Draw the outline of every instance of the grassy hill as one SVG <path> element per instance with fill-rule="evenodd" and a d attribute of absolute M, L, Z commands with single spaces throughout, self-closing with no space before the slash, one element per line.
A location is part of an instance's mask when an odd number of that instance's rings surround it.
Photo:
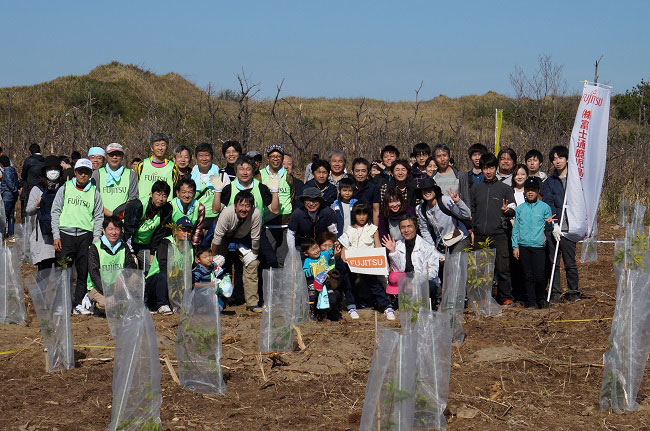
<path fill-rule="evenodd" d="M 282 93 L 276 102 L 253 97 L 257 88 L 246 83 L 217 83 L 222 88 L 237 87 L 233 90 L 200 89 L 177 73 L 158 75 L 134 66 L 114 62 L 97 67 L 84 76 L 66 76 L 41 84 L 0 89 L 0 144 L 18 164 L 27 154 L 27 147 L 33 143 L 42 144 L 45 153 L 68 154 L 75 149 L 83 152 L 93 145 L 104 145 L 117 141 L 125 146 L 128 158 L 147 155 L 149 137 L 152 132 L 163 131 L 169 134 L 173 145 L 184 144 L 192 147 L 203 141 L 215 143 L 229 139 L 238 139 L 246 149 L 262 149 L 270 143 L 283 143 L 302 166 L 314 152 L 324 155 L 331 149 L 344 149 L 350 158 L 361 155 L 370 159 L 377 158 L 381 147 L 389 143 L 397 146 L 407 155 L 413 145 L 419 141 L 450 144 L 459 167 L 466 166 L 465 148 L 478 141 L 493 149 L 494 143 L 494 108 L 504 109 L 503 145 L 511 146 L 522 156 L 529 148 L 539 148 L 545 155 L 553 145 L 567 144 L 579 97 L 549 95 L 539 98 L 511 98 L 492 92 L 455 98 L 441 96 L 416 102 L 387 102 L 373 99 L 311 98 L 284 97 Z M 617 169 L 608 171 L 607 196 L 613 209 L 622 190 L 631 196 L 646 196 L 649 184 L 647 178 L 631 181 L 640 172 L 647 172 L 646 157 L 635 157 L 649 148 L 650 134 L 645 126 L 611 116 L 609 161 L 616 161 Z"/>

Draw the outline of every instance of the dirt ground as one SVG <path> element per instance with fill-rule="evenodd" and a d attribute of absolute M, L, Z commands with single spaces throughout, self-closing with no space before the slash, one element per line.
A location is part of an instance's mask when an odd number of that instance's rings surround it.
<path fill-rule="evenodd" d="M 466 340 L 460 349 L 454 349 L 447 417 L 449 430 L 650 430 L 650 386 L 647 375 L 639 393 L 641 411 L 619 415 L 598 410 L 602 356 L 607 347 L 611 321 L 601 319 L 612 317 L 615 301 L 615 286 L 612 267 L 613 244 L 600 244 L 598 263 L 580 265 L 581 289 L 587 298 L 574 303 L 564 303 L 549 310 L 531 311 L 515 307 L 507 309 L 501 317 L 478 319 L 468 312 L 465 316 Z M 256 357 L 257 339 L 260 317 L 247 312 L 241 307 L 234 307 L 235 314 L 222 318 L 223 364 L 228 393 L 221 397 L 202 396 L 179 388 L 163 364 L 161 417 L 164 430 L 210 430 L 233 429 L 256 430 L 358 430 L 375 334 L 374 314 L 369 310 L 360 310 L 360 321 L 310 322 L 301 327 L 307 350 L 283 354 L 274 358 L 263 356 L 264 378 Z M 113 345 L 105 319 L 83 316 L 71 316 L 77 369 L 49 374 L 45 372 L 40 330 L 30 303 L 28 326 L 4 325 L 0 326 L 0 351 L 20 350 L 16 353 L 0 354 L 0 380 L 2 387 L 0 398 L 0 429 L 28 431 L 45 430 L 104 430 L 111 419 L 111 392 Z M 155 320 L 161 357 L 174 358 L 177 316 L 156 316 Z M 623 229 L 613 226 L 600 226 L 600 239 L 612 239 L 623 236 Z M 383 316 L 379 316 L 380 324 L 398 328 L 398 323 L 387 324 Z M 597 319 L 584 322 L 561 322 L 575 319 Z"/>

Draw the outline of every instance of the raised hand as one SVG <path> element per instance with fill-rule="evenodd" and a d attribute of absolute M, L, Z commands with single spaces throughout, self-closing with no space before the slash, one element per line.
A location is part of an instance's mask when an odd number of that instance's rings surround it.
<path fill-rule="evenodd" d="M 388 253 L 392 253 L 395 251 L 396 247 L 396 243 L 394 239 L 389 235 L 386 235 L 382 237 L 382 245 L 390 252 Z"/>
<path fill-rule="evenodd" d="M 551 224 L 557 221 L 556 216 L 556 214 L 553 214 L 553 215 L 545 220 L 547 224 Z"/>
<path fill-rule="evenodd" d="M 461 200 L 459 194 L 455 192 L 450 188 L 448 191 L 448 194 L 455 203 L 457 203 Z"/>
<path fill-rule="evenodd" d="M 225 185 L 224 184 L 220 177 L 221 176 L 214 174 L 216 175 L 211 175 L 210 178 L 212 184 L 215 190 L 215 192 L 222 192 Z"/>
<path fill-rule="evenodd" d="M 502 199 L 502 204 L 501 209 L 503 213 L 504 213 L 508 211 L 508 205 L 506 200 L 504 199 Z"/>
<path fill-rule="evenodd" d="M 280 177 L 276 175 L 269 178 L 267 186 L 271 192 L 272 193 L 278 193 L 279 191 L 280 181 Z"/>

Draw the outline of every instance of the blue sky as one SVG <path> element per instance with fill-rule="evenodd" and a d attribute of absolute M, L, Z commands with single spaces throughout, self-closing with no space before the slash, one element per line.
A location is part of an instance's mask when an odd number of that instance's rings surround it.
<path fill-rule="evenodd" d="M 94 67 L 114 60 L 139 65 L 156 73 L 177 72 L 202 88 L 210 82 L 217 88 L 235 88 L 235 75 L 243 69 L 261 87 L 260 97 L 273 97 L 277 84 L 284 78 L 283 95 L 314 97 L 367 97 L 390 100 L 412 100 L 420 81 L 425 81 L 420 96 L 425 100 L 440 94 L 457 96 L 495 91 L 511 95 L 509 75 L 517 65 L 532 73 L 540 54 L 551 54 L 554 62 L 563 66 L 569 90 L 579 90 L 581 80 L 593 78 L 593 63 L 600 55 L 604 55 L 599 71 L 601 82 L 609 82 L 619 93 L 650 77 L 650 31 L 647 24 L 650 2 L 490 1 L 427 2 L 365 1 L 265 1 L 231 2 L 165 1 L 61 2 L 0 0 L 0 87 L 35 84 L 64 75 L 88 73 Z"/>

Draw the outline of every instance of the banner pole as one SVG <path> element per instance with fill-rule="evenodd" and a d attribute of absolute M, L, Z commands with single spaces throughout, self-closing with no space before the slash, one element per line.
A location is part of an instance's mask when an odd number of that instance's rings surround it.
<path fill-rule="evenodd" d="M 562 237 L 560 233 L 560 240 L 557 240 L 555 249 L 553 262 L 552 267 L 551 275 L 549 283 L 547 298 L 547 302 L 550 302 L 554 277 L 555 273 L 558 254 L 560 242 Z M 565 206 L 566 208 L 567 192 L 565 188 L 565 190 L 561 214 L 560 225 L 560 231 L 564 221 L 566 211 Z"/>

